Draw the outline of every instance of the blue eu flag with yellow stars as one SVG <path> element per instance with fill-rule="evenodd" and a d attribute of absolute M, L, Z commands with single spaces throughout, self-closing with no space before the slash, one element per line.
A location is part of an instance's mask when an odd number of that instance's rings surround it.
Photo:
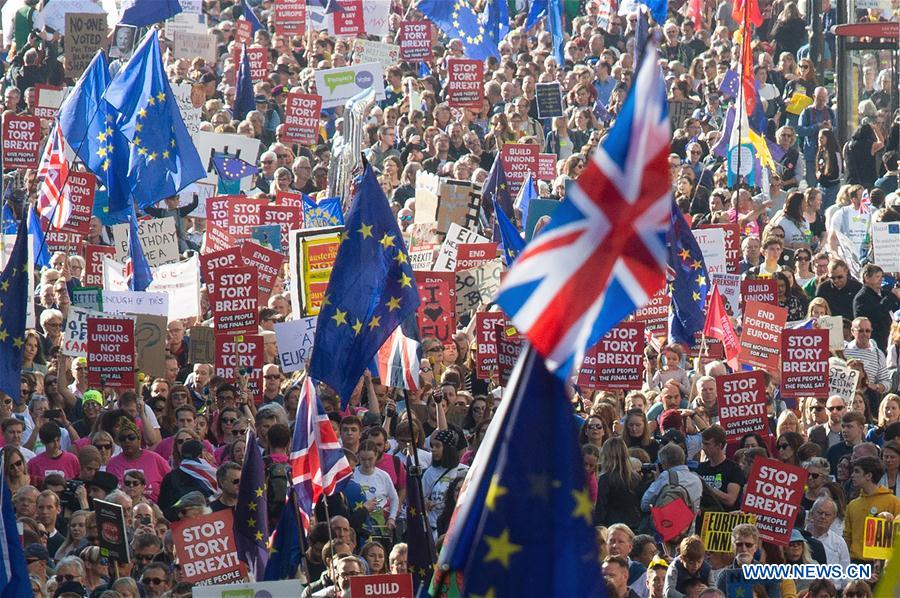
<path fill-rule="evenodd" d="M 669 254 L 667 273 L 671 298 L 671 307 L 669 317 L 669 342 L 677 342 L 691 347 L 695 345 L 695 336 L 703 330 L 705 322 L 705 308 L 708 289 L 708 276 L 702 252 L 686 221 L 673 200 L 672 204 L 671 227 L 667 235 Z"/>
<path fill-rule="evenodd" d="M 499 240 L 502 246 L 502 252 L 505 263 L 507 267 L 511 266 L 525 246 L 525 242 L 515 225 L 513 224 L 503 211 L 495 202 L 494 206 L 495 216 L 495 230 L 499 236 Z"/>
<path fill-rule="evenodd" d="M 242 465 L 238 495 L 234 510 L 233 529 L 236 549 L 240 560 L 248 565 L 249 570 L 256 580 L 261 580 L 266 569 L 268 554 L 267 542 L 268 538 L 268 518 L 265 477 L 265 466 L 256 435 L 253 431 L 248 431 L 244 461 Z"/>
<path fill-rule="evenodd" d="M 117 121 L 119 130 L 129 143 L 128 181 L 133 197 L 142 209 L 163 199 L 175 195 L 190 184 L 204 177 L 206 173 L 197 151 L 185 126 L 165 72 L 156 31 L 152 30 L 143 40 L 131 59 L 106 90 L 104 97 L 119 114 Z"/>
<path fill-rule="evenodd" d="M 302 208 L 303 220 L 304 228 L 309 228 L 339 226 L 344 224 L 341 202 L 339 197 L 326 198 L 315 201 L 304 194 Z"/>
<path fill-rule="evenodd" d="M 215 151 L 212 158 L 214 167 L 219 177 L 228 181 L 234 181 L 242 179 L 255 174 L 259 171 L 259 168 L 237 157 Z"/>
<path fill-rule="evenodd" d="M 495 203 L 500 206 L 508 218 L 514 218 L 514 201 L 512 196 L 503 164 L 503 160 L 499 156 L 495 159 L 482 188 L 482 206 L 485 210 L 489 208 L 492 210 Z"/>
<path fill-rule="evenodd" d="M 607 596 L 598 558 L 593 519 L 593 506 L 587 486 L 576 426 L 572 426 L 573 408 L 563 382 L 548 371 L 539 355 L 529 345 L 520 357 L 497 413 L 492 420 L 458 499 L 458 507 L 439 558 L 433 590 L 445 588 L 462 572 L 463 595 L 494 596 L 591 597 Z M 541 438 L 545 450 L 535 450 L 524 438 Z"/>
<path fill-rule="evenodd" d="M 23 210 L 15 242 L 8 261 L 0 274 L 0 390 L 17 401 L 20 395 L 20 371 L 22 363 L 27 305 L 29 299 L 27 282 L 28 270 L 28 231 L 27 218 L 28 210 Z"/>
<path fill-rule="evenodd" d="M 309 372 L 312 377 L 330 385 L 341 397 L 342 405 L 346 406 L 354 388 L 378 350 L 406 317 L 416 312 L 420 301 L 412 270 L 400 230 L 371 166 L 367 163 L 363 174 L 355 180 L 356 187 L 339 248 L 318 319 Z"/>
<path fill-rule="evenodd" d="M 421 0 L 416 8 L 451 39 L 457 38 L 462 41 L 465 56 L 472 59 L 485 60 L 490 57 L 500 58 L 498 46 L 509 30 L 509 15 L 505 0 L 489 0 L 482 13 L 477 13 L 469 0 Z"/>

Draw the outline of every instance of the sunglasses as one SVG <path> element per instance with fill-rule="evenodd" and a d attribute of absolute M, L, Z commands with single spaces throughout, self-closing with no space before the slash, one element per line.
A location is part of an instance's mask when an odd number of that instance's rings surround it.
<path fill-rule="evenodd" d="M 266 375 L 265 374 L 264 379 L 269 380 L 276 380 L 281 378 L 281 376 L 276 374 L 269 374 L 271 375 Z"/>
<path fill-rule="evenodd" d="M 837 411 L 841 411 L 845 409 L 845 406 L 830 406 L 832 407 L 827 407 L 828 411 L 831 412 Z"/>
<path fill-rule="evenodd" d="M 246 434 L 247 433 L 247 429 L 241 429 L 239 430 L 232 430 L 232 436 L 241 436 Z"/>
<path fill-rule="evenodd" d="M 110 444 L 96 444 L 93 446 L 99 450 L 112 450 L 112 445 Z"/>
<path fill-rule="evenodd" d="M 23 461 L 20 460 L 15 462 L 10 462 L 9 465 L 11 468 L 14 467 L 19 467 L 24 465 Z"/>
<path fill-rule="evenodd" d="M 149 577 L 143 577 L 141 580 L 143 584 L 148 585 L 160 585 L 166 582 L 163 578 Z"/>
<path fill-rule="evenodd" d="M 133 434 L 128 434 L 130 435 L 126 435 L 120 436 L 118 438 L 120 442 L 131 442 L 137 440 L 137 436 Z"/>
<path fill-rule="evenodd" d="M 57 580 L 63 580 L 67 582 L 71 582 L 78 578 L 74 575 L 70 574 L 66 574 L 64 575 L 56 575 Z"/>
<path fill-rule="evenodd" d="M 144 483 L 137 480 L 124 480 L 124 485 L 128 487 L 135 487 L 143 484 Z"/>
<path fill-rule="evenodd" d="M 231 425 L 235 424 L 238 420 L 234 418 L 223 418 L 221 421 L 222 424 L 227 425 Z"/>
<path fill-rule="evenodd" d="M 599 430 L 603 428 L 602 424 L 588 424 L 587 427 L 588 430 Z"/>

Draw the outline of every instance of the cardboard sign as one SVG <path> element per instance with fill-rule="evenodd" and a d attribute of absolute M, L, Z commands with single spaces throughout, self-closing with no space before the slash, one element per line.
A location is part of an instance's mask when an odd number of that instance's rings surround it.
<path fill-rule="evenodd" d="M 99 544 L 102 556 L 119 563 L 130 563 L 130 545 L 126 531 L 126 526 L 124 510 L 121 505 L 95 498 L 93 502 L 98 533 Z"/>
<path fill-rule="evenodd" d="M 699 226 L 699 230 L 717 228 L 723 230 L 724 234 L 724 245 L 726 265 L 725 273 L 734 274 L 740 274 L 741 249 L 740 244 L 740 228 L 738 224 L 708 224 Z"/>
<path fill-rule="evenodd" d="M 561 86 L 557 81 L 550 83 L 540 83 L 536 84 L 535 95 L 538 117 L 539 119 L 552 118 L 564 116 L 564 112 Z"/>
<path fill-rule="evenodd" d="M 777 281 L 772 277 L 767 279 L 744 279 L 741 284 L 741 297 L 743 303 L 754 302 L 766 303 L 772 305 L 777 305 Z"/>
<path fill-rule="evenodd" d="M 844 366 L 832 366 L 829 370 L 829 396 L 834 395 L 841 396 L 848 404 L 852 401 L 858 385 L 859 373 L 857 370 Z"/>
<path fill-rule="evenodd" d="M 202 58 L 207 64 L 215 64 L 217 55 L 216 40 L 215 36 L 204 33 L 185 31 L 175 31 L 173 34 L 173 56 L 177 59 L 185 59 L 192 60 L 198 57 Z"/>
<path fill-rule="evenodd" d="M 504 144 L 499 155 L 504 167 L 510 192 L 514 198 L 517 194 L 529 173 L 536 177 L 538 173 L 538 158 L 541 148 L 536 144 Z M 531 212 L 531 204 L 528 208 Z"/>
<path fill-rule="evenodd" d="M 104 257 L 114 258 L 116 250 L 112 247 L 88 244 L 85 249 L 85 257 L 86 265 L 83 273 L 83 277 L 82 281 L 85 286 L 98 287 L 103 287 L 103 261 Z"/>
<path fill-rule="evenodd" d="M 182 580 L 189 583 L 206 582 L 213 584 L 226 583 L 241 580 L 246 571 L 246 567 L 239 558 L 233 535 L 233 513 L 231 509 L 225 509 L 217 512 L 172 522 L 172 537 L 177 557 L 182 565 Z"/>
<path fill-rule="evenodd" d="M 456 271 L 474 268 L 482 265 L 497 258 L 497 243 L 492 242 L 486 243 L 463 243 L 458 246 L 455 267 Z"/>
<path fill-rule="evenodd" d="M 461 318 L 465 314 L 491 301 L 499 288 L 501 280 L 502 262 L 498 259 L 487 263 L 475 268 L 455 272 L 456 282 L 456 315 Z"/>
<path fill-rule="evenodd" d="M 305 369 L 306 363 L 310 358 L 314 343 L 314 338 L 317 326 L 317 315 L 304 318 L 274 324 L 281 367 L 284 374 Z"/>
<path fill-rule="evenodd" d="M 442 244 L 433 268 L 436 271 L 448 271 L 452 272 L 456 270 L 456 258 L 459 246 L 463 244 L 488 243 L 490 240 L 455 223 L 451 223 L 446 236 Z"/>
<path fill-rule="evenodd" d="M 520 354 L 524 346 L 524 337 L 511 325 L 498 324 L 495 328 L 495 332 L 497 343 L 497 365 L 499 381 L 500 386 L 505 386 L 508 382 Z"/>
<path fill-rule="evenodd" d="M 287 141 L 306 144 L 314 144 L 318 141 L 322 103 L 322 97 L 317 95 L 298 93 L 289 93 L 286 98 L 285 111 L 285 132 L 284 137 Z"/>
<path fill-rule="evenodd" d="M 702 253 L 704 262 L 706 266 L 708 273 L 725 273 L 727 269 L 725 247 L 725 234 L 723 230 L 719 228 L 694 229 L 693 233 Z"/>
<path fill-rule="evenodd" d="M 656 336 L 667 336 L 668 332 L 668 318 L 671 298 L 664 286 L 652 296 L 650 303 L 634 312 L 633 317 L 635 321 L 643 323 L 645 327 L 645 330 Z"/>
<path fill-rule="evenodd" d="M 52 86 L 41 84 L 35 84 L 35 106 L 33 111 L 33 115 L 40 118 L 49 119 L 54 119 L 66 94 L 65 88 Z"/>
<path fill-rule="evenodd" d="M 276 34 L 291 37 L 304 35 L 305 31 L 307 16 L 306 0 L 276 0 L 275 7 L 275 30 Z"/>
<path fill-rule="evenodd" d="M 741 285 L 742 283 L 740 274 L 720 273 L 710 274 L 709 283 L 718 287 L 727 314 L 733 318 L 741 318 Z M 710 293 L 708 300 L 712 294 Z"/>
<path fill-rule="evenodd" d="M 377 63 L 366 63 L 330 69 L 315 69 L 316 93 L 322 96 L 322 108 L 331 108 L 344 105 L 351 98 L 363 91 L 374 88 L 376 100 L 383 100 L 385 96 L 384 90 L 383 67 Z"/>
<path fill-rule="evenodd" d="M 497 326 L 505 327 L 507 323 L 506 315 L 498 310 L 493 312 L 479 312 L 475 314 L 475 336 L 477 344 L 476 361 L 476 374 L 478 378 L 488 381 L 498 366 Z"/>
<path fill-rule="evenodd" d="M 459 59 L 448 59 L 447 66 L 448 71 L 447 94 L 447 100 L 450 107 L 466 107 L 481 110 L 484 94 L 483 88 L 484 82 L 484 64 L 481 60 Z"/>
<path fill-rule="evenodd" d="M 397 37 L 400 60 L 413 62 L 420 61 L 431 61 L 433 57 L 432 27 L 429 21 L 423 20 L 421 21 L 407 21 L 401 22 Z"/>
<path fill-rule="evenodd" d="M 709 552 L 722 553 L 733 553 L 733 547 L 731 541 L 731 532 L 737 525 L 746 524 L 755 524 L 756 519 L 755 515 L 746 513 L 710 512 L 705 512 L 701 532 L 705 550 Z"/>
<path fill-rule="evenodd" d="M 226 268 L 212 272 L 216 291 L 211 296 L 211 306 L 215 319 L 215 327 L 218 333 L 255 333 L 258 329 L 258 273 L 256 268 L 247 266 Z"/>
<path fill-rule="evenodd" d="M 244 243 L 241 248 L 241 256 L 245 265 L 255 269 L 258 276 L 258 299 L 260 304 L 266 304 L 273 287 L 280 272 L 285 256 L 278 252 L 267 249 L 254 243 Z"/>
<path fill-rule="evenodd" d="M 337 12 L 333 13 L 334 34 L 340 36 L 354 36 L 366 33 L 363 16 L 363 0 L 337 0 L 340 10 Z"/>
<path fill-rule="evenodd" d="M 108 386 L 124 389 L 134 388 L 135 379 L 135 350 L 134 321 L 129 318 L 111 318 L 89 317 L 87 321 L 88 353 L 88 382 L 92 389 Z"/>
<path fill-rule="evenodd" d="M 141 314 L 135 320 L 135 338 L 138 368 L 143 372 L 152 376 L 162 377 L 166 375 L 165 363 L 166 353 L 166 338 L 168 318 L 164 316 Z"/>
<path fill-rule="evenodd" d="M 63 333 L 63 338 L 61 350 L 64 355 L 71 357 L 82 357 L 87 358 L 88 354 L 87 338 L 87 321 L 89 316 L 98 316 L 97 312 L 87 308 L 77 306 L 73 303 L 70 307 L 68 313 L 65 323 Z"/>
<path fill-rule="evenodd" d="M 782 334 L 782 366 L 781 393 L 783 397 L 792 398 L 808 397 L 829 398 L 829 367 L 828 330 L 801 330 L 785 329 Z"/>
<path fill-rule="evenodd" d="M 263 385 L 262 368 L 264 364 L 264 343 L 261 335 L 255 334 L 240 335 L 216 334 L 215 339 L 215 373 L 230 382 L 236 383 L 241 375 L 248 375 L 248 391 L 256 402 L 261 402 Z"/>
<path fill-rule="evenodd" d="M 353 598 L 358 597 L 400 598 L 414 598 L 412 575 L 408 573 L 403 574 L 364 575 L 352 577 L 350 581 L 350 594 Z"/>
<path fill-rule="evenodd" d="M 768 420 L 766 410 L 765 378 L 763 371 L 740 372 L 716 377 L 717 397 L 719 412 L 719 424 L 725 429 L 727 441 L 731 442 L 736 441 L 748 433 L 757 433 L 768 436 Z"/>
<path fill-rule="evenodd" d="M 467 181 L 456 180 L 438 177 L 426 172 L 420 172 L 417 176 L 415 194 L 415 223 L 435 223 L 438 231 L 447 232 L 454 223 L 466 229 L 475 229 L 478 223 L 481 200 L 480 188 Z"/>
<path fill-rule="evenodd" d="M 3 120 L 2 135 L 3 169 L 16 168 L 28 168 L 37 169 L 39 164 L 41 145 L 41 119 L 34 116 L 18 116 L 8 115 Z"/>
<path fill-rule="evenodd" d="M 189 329 L 188 336 L 190 340 L 188 347 L 189 349 L 188 361 L 191 363 L 199 363 L 212 364 L 215 360 L 215 331 L 211 328 L 203 326 L 194 326 Z"/>
<path fill-rule="evenodd" d="M 900 524 L 895 525 L 894 522 L 879 517 L 867 516 L 865 520 L 863 551 L 863 558 L 876 560 L 890 559 L 892 555 L 892 550 L 899 534 L 900 536 Z"/>
<path fill-rule="evenodd" d="M 399 47 L 396 45 L 377 41 L 373 41 L 362 39 L 356 39 L 353 43 L 353 53 L 352 64 L 371 63 L 379 63 L 385 69 L 399 62 Z"/>
<path fill-rule="evenodd" d="M 138 234 L 145 256 L 150 267 L 156 267 L 166 264 L 176 262 L 180 259 L 177 231 L 174 217 L 163 217 L 139 221 Z"/>
<path fill-rule="evenodd" d="M 98 48 L 105 47 L 107 39 L 107 20 L 105 14 L 98 14 L 67 12 L 65 16 L 65 45 L 64 50 L 65 76 L 75 79 L 79 78 L 89 65 Z"/>
<path fill-rule="evenodd" d="M 744 489 L 744 498 L 741 511 L 757 515 L 756 524 L 761 540 L 784 546 L 788 544 L 803 496 L 804 488 L 808 475 L 807 471 L 801 467 L 783 463 L 773 459 L 759 457 L 754 460 L 747 484 Z"/>
<path fill-rule="evenodd" d="M 586 351 L 578 376 L 578 386 L 594 389 L 640 389 L 643 383 L 643 350 L 645 345 L 644 324 L 637 322 L 623 322 L 612 329 L 595 345 Z"/>
<path fill-rule="evenodd" d="M 443 343 L 452 342 L 452 336 L 456 330 L 456 319 L 455 315 L 456 297 L 455 274 L 451 272 L 442 272 L 414 271 L 414 278 L 416 282 L 420 298 L 420 304 L 417 311 L 419 329 L 423 338 L 430 337 L 436 338 Z"/>
<path fill-rule="evenodd" d="M 555 179 L 557 175 L 557 156 L 554 154 L 547 154 L 542 153 L 538 154 L 537 175 L 537 179 L 545 181 L 551 181 Z"/>
<path fill-rule="evenodd" d="M 787 320 L 787 309 L 756 301 L 748 301 L 745 305 L 739 357 L 740 362 L 752 365 L 770 372 L 778 371 L 781 346 L 781 335 Z"/>
<path fill-rule="evenodd" d="M 816 322 L 816 328 L 827 330 L 829 333 L 829 350 L 843 350 L 844 346 L 843 320 L 842 316 L 821 316 Z"/>

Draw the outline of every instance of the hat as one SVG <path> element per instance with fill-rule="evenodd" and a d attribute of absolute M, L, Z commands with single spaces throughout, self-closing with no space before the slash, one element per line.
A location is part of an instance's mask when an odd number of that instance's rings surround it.
<path fill-rule="evenodd" d="M 668 563 L 662 558 L 657 555 L 651 561 L 648 566 L 648 570 L 656 568 L 668 568 Z"/>
<path fill-rule="evenodd" d="M 50 562 L 50 556 L 46 547 L 38 543 L 31 543 L 25 549 L 25 559 L 35 559 L 42 560 L 46 562 Z"/>
<path fill-rule="evenodd" d="M 105 471 L 97 471 L 92 479 L 87 483 L 91 486 L 98 487 L 109 493 L 115 490 L 118 486 L 118 479 L 115 475 Z"/>
<path fill-rule="evenodd" d="M 83 393 L 82 402 L 84 404 L 88 402 L 94 402 L 100 406 L 103 407 L 103 396 L 99 391 L 90 389 L 91 390 L 87 390 Z"/>
<path fill-rule="evenodd" d="M 58 586 L 53 595 L 56 598 L 65 594 L 75 594 L 79 596 L 84 596 L 88 593 L 85 588 L 81 583 L 74 581 L 66 581 Z"/>
<path fill-rule="evenodd" d="M 444 445 L 450 445 L 455 446 L 457 442 L 457 436 L 454 431 L 449 429 L 439 431 L 434 438 L 440 442 Z"/>
<path fill-rule="evenodd" d="M 180 452 L 183 459 L 197 460 L 203 452 L 203 446 L 198 440 L 192 439 L 184 442 L 180 449 Z"/>
<path fill-rule="evenodd" d="M 273 87 L 272 94 L 273 96 L 277 96 L 282 94 L 285 90 L 285 86 L 281 85 L 280 85 Z"/>
<path fill-rule="evenodd" d="M 663 445 L 671 443 L 681 444 L 685 444 L 685 438 L 684 434 L 680 431 L 676 429 L 671 429 L 665 433 L 662 437 L 662 443 Z"/>
<path fill-rule="evenodd" d="M 204 507 L 208 505 L 205 497 L 200 491 L 191 491 L 180 498 L 172 507 L 177 510 L 194 507 Z"/>
<path fill-rule="evenodd" d="M 681 413 L 676 409 L 664 410 L 659 419 L 660 428 L 664 433 L 670 430 L 681 430 L 683 423 L 683 419 Z"/>
<path fill-rule="evenodd" d="M 804 542 L 806 541 L 799 529 L 795 528 L 792 531 L 789 542 Z"/>

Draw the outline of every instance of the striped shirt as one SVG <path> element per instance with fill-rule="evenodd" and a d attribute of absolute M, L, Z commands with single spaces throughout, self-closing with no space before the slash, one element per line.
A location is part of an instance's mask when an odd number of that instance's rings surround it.
<path fill-rule="evenodd" d="M 864 369 L 869 379 L 873 383 L 879 383 L 887 387 L 890 381 L 890 372 L 887 367 L 885 354 L 878 348 L 875 342 L 870 340 L 868 348 L 862 348 L 858 347 L 855 340 L 846 343 L 844 353 L 847 360 L 854 359 L 858 359 L 863 363 Z"/>

